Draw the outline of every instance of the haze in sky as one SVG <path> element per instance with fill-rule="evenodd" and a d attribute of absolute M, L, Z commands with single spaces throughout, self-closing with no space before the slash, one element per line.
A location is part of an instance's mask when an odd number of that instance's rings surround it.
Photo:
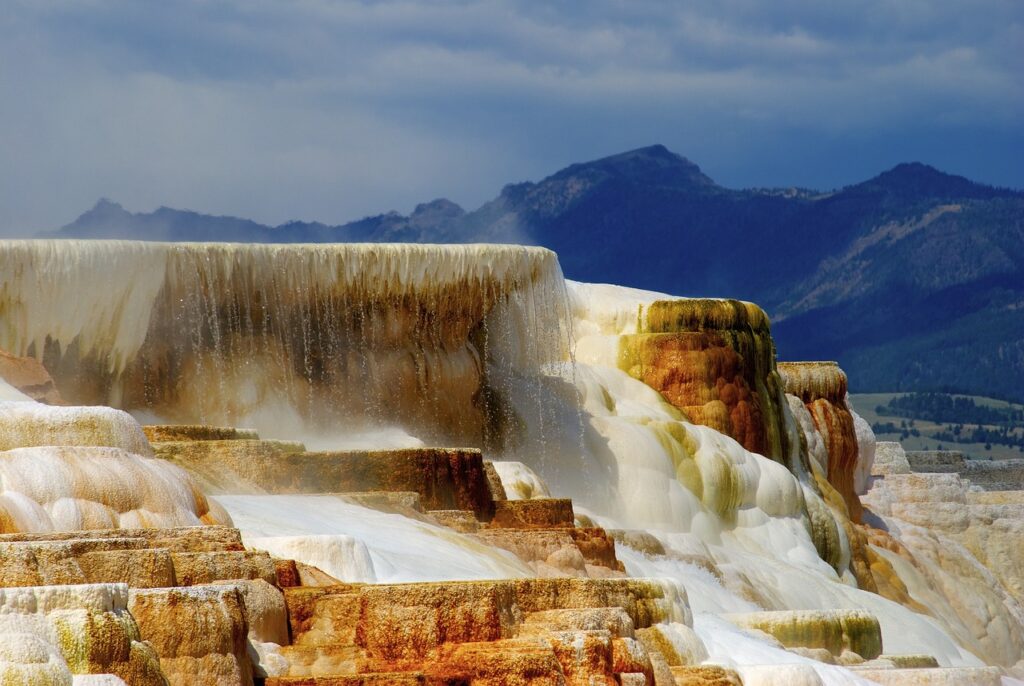
<path fill-rule="evenodd" d="M 444 196 L 471 208 L 496 195 L 504 183 L 544 177 L 562 166 L 657 142 L 694 160 L 717 182 L 733 187 L 793 185 L 827 189 L 862 180 L 902 161 L 918 160 L 989 184 L 1024 187 L 1024 4 L 1017 0 L 835 0 L 700 0 L 689 3 L 600 0 L 582 3 L 501 0 L 358 2 L 259 0 L 133 2 L 129 0 L 12 0 L 0 7 L 0 236 L 24 235 L 65 224 L 105 195 L 136 211 L 166 205 L 278 223 L 294 218 L 339 223 Z"/>

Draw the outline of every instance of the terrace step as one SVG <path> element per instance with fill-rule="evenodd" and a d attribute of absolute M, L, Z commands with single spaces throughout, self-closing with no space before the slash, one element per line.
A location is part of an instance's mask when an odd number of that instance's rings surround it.
<path fill-rule="evenodd" d="M 857 676 L 873 681 L 883 686 L 1001 686 L 1001 670 L 995 667 L 955 668 L 934 668 L 888 669 L 851 667 Z"/>
<path fill-rule="evenodd" d="M 0 534 L 0 542 L 70 541 L 82 539 L 144 539 L 148 548 L 163 548 L 172 552 L 237 551 L 245 550 L 239 531 L 235 528 L 222 526 L 194 526 L 186 527 L 144 529 L 104 529 L 35 533 L 14 533 Z"/>
<path fill-rule="evenodd" d="M 471 449 L 420 448 L 372 451 L 306 452 L 301 444 L 277 441 L 225 440 L 156 443 L 154 447 L 157 456 L 177 464 L 193 474 L 205 493 L 212 495 L 232 493 L 305 494 L 319 493 L 358 494 L 369 492 L 418 492 L 424 510 L 460 509 L 473 511 L 481 521 L 493 518 L 494 505 L 481 453 Z"/>
<path fill-rule="evenodd" d="M 147 438 L 151 443 L 175 441 L 243 440 L 259 440 L 257 430 L 231 427 L 225 427 L 197 424 L 187 424 L 185 425 L 143 425 L 143 430 Z"/>
<path fill-rule="evenodd" d="M 724 615 L 726 619 L 742 627 L 762 631 L 774 637 L 788 648 L 823 649 L 838 658 L 846 650 L 857 654 L 866 660 L 877 658 L 882 653 L 882 641 L 880 625 L 875 616 L 863 610 L 830 610 L 776 611 Z"/>
<path fill-rule="evenodd" d="M 545 498 L 529 500 L 508 500 L 496 502 L 494 518 L 489 525 L 494 528 L 531 529 L 570 528 L 575 527 L 572 501 L 568 499 Z"/>

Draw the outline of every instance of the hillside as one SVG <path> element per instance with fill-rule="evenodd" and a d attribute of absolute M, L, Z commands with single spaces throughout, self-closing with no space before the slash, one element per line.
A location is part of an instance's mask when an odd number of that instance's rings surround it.
<path fill-rule="evenodd" d="M 932 393 L 875 393 L 871 394 L 851 394 L 850 400 L 855 410 L 870 423 L 879 441 L 899 441 L 905 450 L 953 450 L 961 452 L 970 459 L 989 460 L 1024 459 L 1024 406 L 990 398 Z"/>
<path fill-rule="evenodd" d="M 692 162 L 658 145 L 568 167 L 540 181 L 507 185 L 496 198 L 471 213 L 444 199 L 420 205 L 409 217 L 393 212 L 341 225 L 293 222 L 271 228 L 246 220 L 161 208 L 149 214 L 133 214 L 106 200 L 55 234 L 70 237 L 290 242 L 323 241 L 514 242 L 544 245 L 558 251 L 566 276 L 577 280 L 609 282 L 685 295 L 738 297 L 759 302 L 772 314 L 780 359 L 836 358 L 849 373 L 854 391 L 949 390 L 1024 400 L 1024 193 L 978 184 L 919 163 L 902 164 L 867 181 L 828 193 L 799 189 L 727 189 L 715 183 Z"/>

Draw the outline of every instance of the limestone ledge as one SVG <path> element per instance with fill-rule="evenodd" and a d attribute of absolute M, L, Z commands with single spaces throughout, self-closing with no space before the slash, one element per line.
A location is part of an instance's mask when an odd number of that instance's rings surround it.
<path fill-rule="evenodd" d="M 418 492 L 423 508 L 431 510 L 459 509 L 473 511 L 479 518 L 489 520 L 494 514 L 494 501 L 480 451 L 471 449 L 420 448 L 374 451 L 308 452 L 299 443 L 261 440 L 204 440 L 154 443 L 157 456 L 184 468 L 200 483 L 206 493 L 213 495 L 227 493 L 359 493 L 377 491 Z"/>
<path fill-rule="evenodd" d="M 771 635 L 787 647 L 823 649 L 838 658 L 848 651 L 856 654 L 866 660 L 878 657 L 882 652 L 881 628 L 876 617 L 862 610 L 810 610 L 806 611 L 776 611 L 726 615 L 726 619 L 740 626 L 764 632 Z"/>
<path fill-rule="evenodd" d="M 884 545 L 873 549 L 898 569 L 911 597 L 947 626 L 951 634 L 988 663 L 1012 667 L 1024 652 L 1024 550 L 1019 543 L 1024 537 L 1024 501 L 1019 492 L 973 491 L 971 482 L 952 472 L 914 473 L 904 467 L 901 447 L 885 445 L 884 452 L 893 454 L 873 478 L 872 487 L 862 500 L 879 526 L 892 530 L 902 547 L 894 549 Z"/>

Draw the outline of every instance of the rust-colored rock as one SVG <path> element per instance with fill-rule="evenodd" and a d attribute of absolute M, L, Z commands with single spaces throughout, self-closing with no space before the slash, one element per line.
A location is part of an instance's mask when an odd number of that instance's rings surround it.
<path fill-rule="evenodd" d="M 550 610 L 530 613 L 526 616 L 519 630 L 519 635 L 541 635 L 546 632 L 555 631 L 581 631 L 608 630 L 613 638 L 634 638 L 634 623 L 625 610 L 619 607 L 611 608 L 587 608 Z"/>
<path fill-rule="evenodd" d="M 360 584 L 341 584 L 328 587 L 297 587 L 284 589 L 284 593 L 293 644 L 316 645 L 338 643 L 355 644 L 356 628 L 361 616 Z"/>
<path fill-rule="evenodd" d="M 620 340 L 619 367 L 661 393 L 668 402 L 684 412 L 691 421 L 711 427 L 734 438 L 749 450 L 783 463 L 790 449 L 783 425 L 781 381 L 775 369 L 775 352 L 766 315 L 757 305 L 733 300 L 697 299 L 656 301 L 639 313 L 638 334 L 622 336 Z"/>
<path fill-rule="evenodd" d="M 162 587 L 174 585 L 174 570 L 167 550 L 146 548 L 144 539 L 134 538 L 93 539 L 78 538 L 71 540 L 16 542 L 0 542 L 0 586 L 31 586 L 103 583 L 125 583 L 138 588 Z"/>
<path fill-rule="evenodd" d="M 588 564 L 606 568 L 620 572 L 626 571 L 623 565 L 616 557 L 614 540 L 604 529 L 597 527 L 590 527 L 586 528 L 576 528 L 569 530 L 574 542 L 581 552 Z"/>
<path fill-rule="evenodd" d="M 525 529 L 574 528 L 574 514 L 571 500 L 567 499 L 544 498 L 528 500 L 504 500 L 495 503 L 495 515 L 489 526 L 502 528 Z"/>
<path fill-rule="evenodd" d="M 155 548 L 163 548 L 173 552 L 236 551 L 244 550 L 239 531 L 231 527 L 217 526 L 197 526 L 189 527 L 150 529 L 98 529 L 75 531 L 32 533 L 23 532 L 0 534 L 0 544 L 8 542 L 59 541 L 71 541 L 81 539 L 141 539 L 146 541 L 146 547 Z"/>
<path fill-rule="evenodd" d="M 445 643 L 464 643 L 496 640 L 513 637 L 516 618 L 514 613 L 515 591 L 509 584 L 465 583 L 430 583 L 432 584 L 370 585 L 360 588 L 360 619 L 357 631 L 357 643 L 365 649 L 369 656 L 389 663 L 400 664 L 423 660 L 428 652 Z"/>
<path fill-rule="evenodd" d="M 276 585 L 281 588 L 301 586 L 301 580 L 299 570 L 295 560 L 287 559 L 274 559 Z"/>
<path fill-rule="evenodd" d="M 536 612 L 559 609 L 598 608 L 619 607 L 625 610 L 632 620 L 635 628 L 640 629 L 669 618 L 670 612 L 666 606 L 665 591 L 661 585 L 646 580 L 630 579 L 595 579 L 560 578 L 556 579 L 522 579 L 510 581 L 516 590 L 516 603 L 523 612 Z"/>
<path fill-rule="evenodd" d="M 567 686 L 618 686 L 613 674 L 612 638 L 608 631 L 564 631 L 550 633 L 547 638 L 562 669 Z"/>
<path fill-rule="evenodd" d="M 573 576 L 587 577 L 586 559 L 572 537 L 570 529 L 485 529 L 477 534 L 482 540 L 490 545 L 510 551 L 530 566 L 539 577 Z"/>
<path fill-rule="evenodd" d="M 540 577 L 565 576 L 608 578 L 624 574 L 623 564 L 616 558 L 614 540 L 601 528 L 564 528 L 528 528 L 524 529 L 502 528 L 491 528 L 479 531 L 477 535 L 486 542 L 514 553 L 533 568 Z M 534 501 L 505 501 L 510 502 L 538 502 Z"/>
<path fill-rule="evenodd" d="M 599 679 L 594 683 L 613 683 L 616 664 L 622 674 L 652 674 L 652 666 L 641 644 L 633 640 L 634 626 L 647 626 L 670 615 L 661 585 L 635 580 L 560 579 L 367 585 L 347 584 L 324 588 L 293 587 L 284 590 L 292 643 L 281 651 L 292 661 L 292 676 L 394 672 L 416 672 L 447 678 L 484 679 L 472 683 L 532 683 L 515 681 L 515 674 L 544 683 L 559 683 L 571 673 Z M 580 638 L 590 649 L 577 656 L 559 636 Z M 488 676 L 483 678 L 465 658 L 474 656 Z M 508 674 L 503 677 L 497 667 L 509 658 Z M 513 652 L 506 657 L 499 655 L 506 647 Z"/>
<path fill-rule="evenodd" d="M 862 516 L 862 506 L 855 488 L 855 473 L 858 457 L 858 446 L 853 417 L 846 403 L 847 383 L 846 375 L 835 362 L 780 362 L 777 367 L 784 381 L 786 393 L 799 397 L 810 413 L 815 426 L 824 441 L 828 456 L 827 479 L 843 498 L 851 520 L 860 523 Z"/>
<path fill-rule="evenodd" d="M 484 686 L 564 686 L 566 681 L 554 652 L 548 645 L 532 640 L 510 639 L 484 643 L 447 644 L 438 650 L 435 657 L 424 668 L 436 681 L 425 681 L 429 684 L 441 683 L 447 686 L 461 686 L 470 684 Z"/>
<path fill-rule="evenodd" d="M 626 637 L 612 638 L 612 671 L 617 674 L 641 674 L 645 677 L 644 682 L 654 684 L 654 675 L 652 662 L 643 644 L 635 639 Z"/>
<path fill-rule="evenodd" d="M 507 495 L 497 470 L 491 461 L 485 461 L 484 464 L 486 475 L 493 500 L 498 501 L 502 501 L 507 499 Z"/>
<path fill-rule="evenodd" d="M 326 587 L 339 585 L 343 582 L 332 576 L 315 566 L 299 562 L 295 562 L 301 586 L 310 587 Z"/>
<path fill-rule="evenodd" d="M 480 523 L 472 511 L 456 510 L 434 510 L 428 512 L 429 516 L 438 523 L 461 533 L 475 533 L 479 531 L 480 527 Z"/>
<path fill-rule="evenodd" d="M 464 686 L 466 682 L 462 677 L 450 679 L 442 677 L 428 676 L 418 672 L 393 672 L 313 677 L 270 677 L 264 681 L 265 686 Z"/>
<path fill-rule="evenodd" d="M 611 529 L 606 531 L 617 544 L 625 545 L 641 552 L 654 556 L 662 556 L 666 555 L 666 550 L 664 546 L 658 538 L 648 532 L 640 530 L 633 530 Z"/>
<path fill-rule="evenodd" d="M 65 405 L 63 401 L 53 379 L 41 362 L 31 357 L 17 357 L 0 349 L 0 378 L 20 392 L 36 401 L 52 405 Z"/>
<path fill-rule="evenodd" d="M 221 686 L 252 686 L 251 662 L 247 654 L 248 629 L 241 590 L 233 586 L 195 586 L 188 588 L 174 588 L 131 590 L 128 608 L 138 624 L 142 638 L 149 643 L 160 657 L 161 666 L 171 686 L 190 686 L 194 684 L 217 684 Z"/>
<path fill-rule="evenodd" d="M 276 580 L 276 570 L 274 562 L 266 552 L 258 551 L 207 551 L 205 552 L 176 552 L 172 554 L 177 585 L 190 586 L 209 583 L 221 580 L 248 580 L 261 579 L 273 584 Z"/>

